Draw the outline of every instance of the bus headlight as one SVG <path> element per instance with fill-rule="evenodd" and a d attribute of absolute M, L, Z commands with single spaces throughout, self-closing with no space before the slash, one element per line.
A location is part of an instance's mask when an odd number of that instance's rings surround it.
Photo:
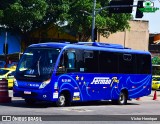
<path fill-rule="evenodd" d="M 14 79 L 14 85 L 18 87 L 18 83 L 16 79 Z"/>
<path fill-rule="evenodd" d="M 42 82 L 42 83 L 39 88 L 40 89 L 44 88 L 45 87 L 50 83 L 50 78 L 49 80 Z"/>

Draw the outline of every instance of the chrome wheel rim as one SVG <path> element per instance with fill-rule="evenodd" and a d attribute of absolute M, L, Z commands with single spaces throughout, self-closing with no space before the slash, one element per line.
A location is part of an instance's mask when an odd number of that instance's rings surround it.
<path fill-rule="evenodd" d="M 123 94 L 120 94 L 120 98 L 119 99 L 120 103 L 124 103 L 124 101 L 125 99 Z"/>
<path fill-rule="evenodd" d="M 65 104 L 65 97 L 64 96 L 60 96 L 59 99 L 59 103 L 61 106 Z"/>

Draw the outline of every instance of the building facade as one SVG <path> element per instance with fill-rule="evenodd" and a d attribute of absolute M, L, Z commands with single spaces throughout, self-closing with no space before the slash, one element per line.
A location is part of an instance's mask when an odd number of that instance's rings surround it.
<path fill-rule="evenodd" d="M 100 42 L 111 43 L 120 44 L 124 46 L 125 47 L 134 48 L 132 49 L 140 50 L 144 50 L 148 51 L 149 41 L 149 23 L 148 21 L 134 20 L 133 21 L 129 21 L 130 27 L 130 29 L 126 30 L 123 32 L 119 32 L 112 34 L 107 38 L 102 36 L 99 33 L 98 36 L 98 40 L 96 41 Z"/>
<path fill-rule="evenodd" d="M 152 57 L 156 56 L 160 57 L 160 33 L 156 34 L 150 34 L 149 43 L 149 50 L 152 54 Z"/>

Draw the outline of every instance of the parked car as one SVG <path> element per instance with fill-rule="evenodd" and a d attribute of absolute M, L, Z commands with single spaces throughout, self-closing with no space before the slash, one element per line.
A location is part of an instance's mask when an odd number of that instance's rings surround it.
<path fill-rule="evenodd" d="M 156 75 L 152 76 L 152 89 L 158 90 L 159 88 L 160 90 L 160 76 L 159 75 Z"/>
<path fill-rule="evenodd" d="M 8 80 L 8 88 L 11 89 L 12 89 L 14 80 L 14 75 L 16 68 L 17 67 L 13 66 L 9 68 L 0 68 L 0 80 L 2 80 L 4 78 Z"/>

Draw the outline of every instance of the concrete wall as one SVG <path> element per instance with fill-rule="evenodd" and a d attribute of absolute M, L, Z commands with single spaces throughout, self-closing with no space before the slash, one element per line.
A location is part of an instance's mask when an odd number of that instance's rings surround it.
<path fill-rule="evenodd" d="M 130 29 L 123 32 L 119 32 L 112 34 L 107 38 L 103 37 L 104 36 L 99 36 L 98 38 L 98 42 L 114 43 L 123 45 L 123 46 L 131 48 L 138 50 L 144 50 L 148 51 L 149 37 L 149 29 L 148 31 L 149 25 L 148 27 L 149 23 L 148 21 L 140 21 L 134 20 L 129 22 L 130 25 Z"/>

